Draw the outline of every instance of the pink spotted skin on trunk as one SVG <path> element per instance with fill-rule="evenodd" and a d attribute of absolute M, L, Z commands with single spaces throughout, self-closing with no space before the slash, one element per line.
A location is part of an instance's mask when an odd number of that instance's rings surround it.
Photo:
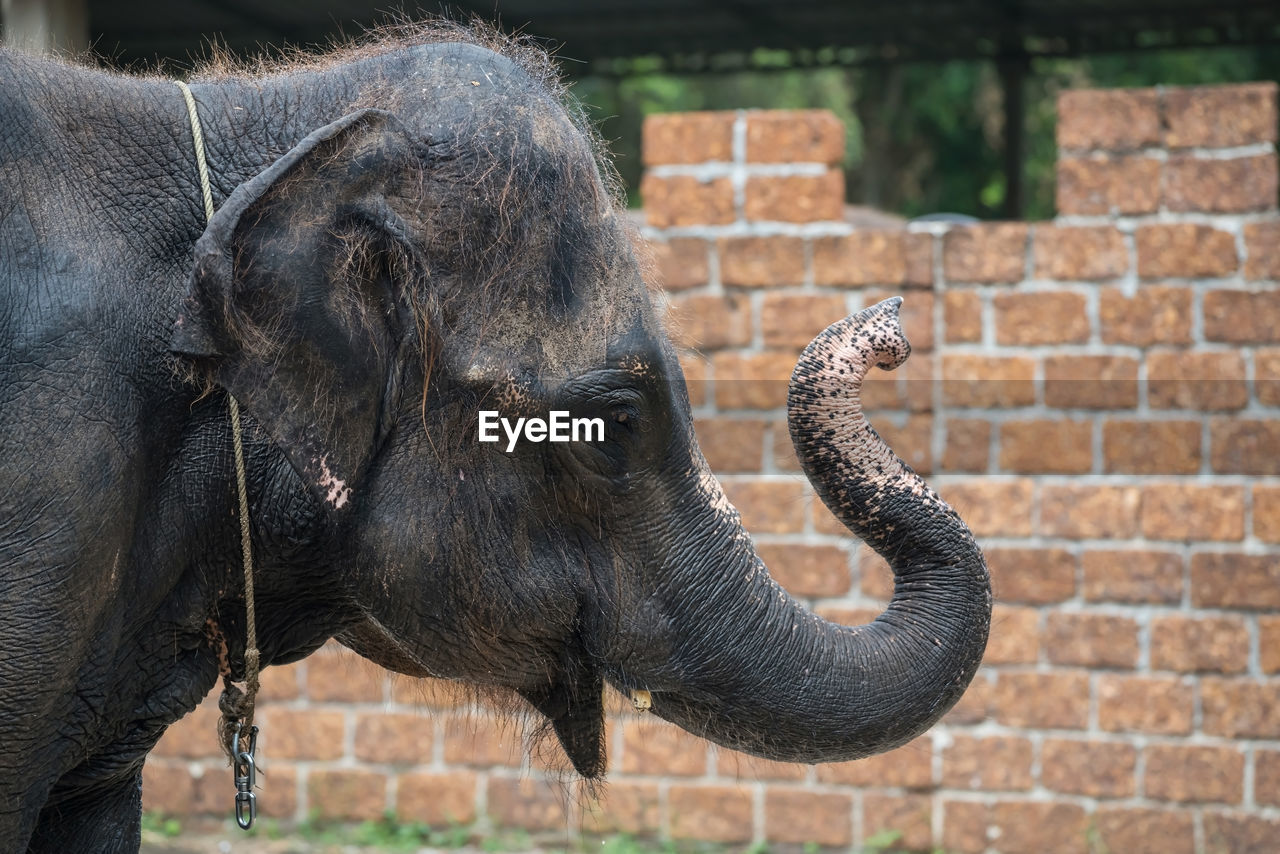
<path fill-rule="evenodd" d="M 806 347 L 793 372 L 788 403 L 791 434 L 802 465 L 814 483 L 857 484 L 862 501 L 855 507 L 845 489 L 819 489 L 819 494 L 837 516 L 853 522 L 855 533 L 862 535 L 876 530 L 880 507 L 877 499 L 891 492 L 912 494 L 913 498 L 952 516 L 954 512 L 921 478 L 886 445 L 864 417 L 859 394 L 866 374 L 872 366 L 891 371 L 905 362 L 912 350 L 899 322 L 900 297 L 893 297 L 830 325 Z"/>

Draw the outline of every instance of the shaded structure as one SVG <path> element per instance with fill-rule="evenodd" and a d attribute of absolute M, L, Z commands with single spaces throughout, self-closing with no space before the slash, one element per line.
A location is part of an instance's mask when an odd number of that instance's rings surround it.
<path fill-rule="evenodd" d="M 560 55 L 569 74 L 627 75 L 643 60 L 644 68 L 684 73 L 988 59 L 996 63 L 1005 97 L 1006 216 L 1017 217 L 1022 209 L 1024 82 L 1032 59 L 1152 49 L 1280 44 L 1280 4 L 1272 0 L 901 0 L 889 3 L 860 0 L 608 0 L 453 0 L 447 3 L 406 2 L 402 9 L 411 16 L 447 13 L 462 19 L 477 17 L 545 40 Z M 318 46 L 341 33 L 352 34 L 383 19 L 385 5 L 359 0 L 198 0 L 176 4 L 166 0 L 2 0 L 7 39 L 37 49 L 88 47 L 120 64 L 187 63 L 214 39 L 234 52 L 252 52 L 266 45 Z"/>

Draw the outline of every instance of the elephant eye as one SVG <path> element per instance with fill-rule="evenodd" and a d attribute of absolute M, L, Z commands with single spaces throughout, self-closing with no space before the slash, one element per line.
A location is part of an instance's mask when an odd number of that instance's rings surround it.
<path fill-rule="evenodd" d="M 620 437 L 634 435 L 637 431 L 637 423 L 638 413 L 635 407 L 630 405 L 615 405 L 612 409 L 609 416 L 615 429 L 614 434 Z"/>

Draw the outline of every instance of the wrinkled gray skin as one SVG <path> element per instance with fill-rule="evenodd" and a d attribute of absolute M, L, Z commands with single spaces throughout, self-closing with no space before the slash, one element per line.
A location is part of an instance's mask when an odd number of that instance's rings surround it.
<path fill-rule="evenodd" d="M 171 82 L 125 78 L 0 53 L 0 470 L 0 851 L 134 851 L 139 843 L 140 770 L 149 748 L 216 685 L 224 642 L 232 677 L 243 676 L 244 611 L 226 389 L 243 403 L 257 578 L 258 638 L 266 665 L 295 661 L 333 637 L 397 672 L 454 678 L 519 692 L 549 719 L 577 770 L 590 778 L 603 773 L 601 683 L 652 692 L 655 713 L 716 742 L 774 759 L 813 762 L 855 758 L 900 745 L 935 722 L 959 697 L 982 657 L 991 607 L 985 565 L 964 524 L 880 443 L 859 412 L 856 388 L 872 362 L 891 368 L 907 355 L 892 302 L 832 326 L 803 356 L 793 379 L 791 426 L 799 454 L 820 496 L 894 565 L 898 584 L 889 610 L 872 625 L 846 629 L 815 618 L 772 582 L 696 447 L 684 384 L 585 136 L 552 95 L 520 65 L 478 46 L 445 43 L 385 48 L 316 68 L 195 84 L 219 214 L 206 228 L 186 109 Z M 605 443 L 482 445 L 475 440 L 478 408 L 518 415 L 561 409 L 607 421 Z"/>

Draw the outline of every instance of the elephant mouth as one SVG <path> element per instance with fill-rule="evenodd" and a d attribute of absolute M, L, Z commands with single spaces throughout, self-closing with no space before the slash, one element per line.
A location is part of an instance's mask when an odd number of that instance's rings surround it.
<path fill-rule="evenodd" d="M 594 666 L 580 643 L 574 642 L 563 652 L 550 680 L 540 687 L 517 689 L 519 694 L 546 718 L 576 772 L 585 778 L 592 779 L 603 776 L 606 765 L 603 689 L 604 681 L 602 670 Z M 438 678 L 442 675 L 429 669 L 389 631 L 370 618 L 338 635 L 340 643 L 366 658 L 394 672 L 417 678 Z"/>
<path fill-rule="evenodd" d="M 519 693 L 547 718 L 563 749 L 578 774 L 587 779 L 594 779 L 604 774 L 606 763 L 603 688 L 604 680 L 599 670 L 582 668 L 576 674 L 562 673 L 548 686 L 533 690 L 523 690 Z"/>

